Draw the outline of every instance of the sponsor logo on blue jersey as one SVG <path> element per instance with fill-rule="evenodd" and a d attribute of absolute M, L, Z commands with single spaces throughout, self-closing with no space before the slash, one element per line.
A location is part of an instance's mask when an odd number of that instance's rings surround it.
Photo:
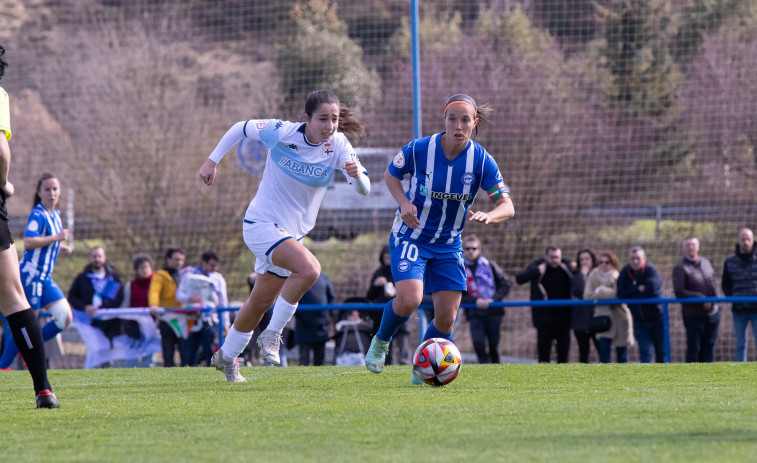
<path fill-rule="evenodd" d="M 457 193 L 441 192 L 431 191 L 430 195 L 432 198 L 445 200 L 462 201 L 470 201 L 473 197 L 473 193 Z"/>
<path fill-rule="evenodd" d="M 459 201 L 470 201 L 473 197 L 473 193 L 459 193 L 443 192 L 431 191 L 424 185 L 419 185 L 419 191 L 420 195 L 425 196 L 429 196 L 436 199 Z"/>

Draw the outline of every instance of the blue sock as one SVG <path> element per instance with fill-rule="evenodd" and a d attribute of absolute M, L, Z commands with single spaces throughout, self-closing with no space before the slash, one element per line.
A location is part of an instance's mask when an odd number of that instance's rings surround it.
<path fill-rule="evenodd" d="M 423 338 L 424 341 L 433 338 L 443 338 L 452 341 L 452 332 L 448 333 L 443 333 L 438 330 L 435 326 L 433 321 L 429 324 Z"/>
<path fill-rule="evenodd" d="M 42 335 L 45 342 L 51 339 L 55 336 L 62 331 L 55 323 L 56 322 L 52 320 L 47 323 L 41 328 Z"/>
<path fill-rule="evenodd" d="M 387 341 L 391 341 L 394 335 L 402 324 L 406 322 L 411 317 L 401 317 L 394 313 L 392 306 L 394 298 L 387 302 L 384 308 L 380 326 L 376 335 L 380 340 Z"/>
<path fill-rule="evenodd" d="M 4 369 L 9 368 L 19 352 L 11 334 L 11 330 L 6 317 L 3 317 L 4 333 L 4 348 L 2 357 L 0 357 L 0 368 Z"/>

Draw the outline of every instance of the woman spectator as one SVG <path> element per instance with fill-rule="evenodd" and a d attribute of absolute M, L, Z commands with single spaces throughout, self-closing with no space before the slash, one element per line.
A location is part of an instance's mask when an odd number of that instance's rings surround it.
<path fill-rule="evenodd" d="M 153 261 L 150 255 L 145 253 L 138 253 L 133 256 L 132 262 L 135 273 L 134 279 L 126 283 L 124 287 L 124 296 L 121 307 L 125 308 L 132 307 L 149 307 L 148 296 L 150 285 L 154 274 L 153 269 Z"/>
<path fill-rule="evenodd" d="M 590 327 L 594 312 L 594 307 L 585 305 L 573 306 L 571 322 L 571 327 L 574 333 L 579 349 L 579 361 L 582 363 L 588 363 L 591 343 L 594 343 L 596 349 L 599 350 L 599 344 L 595 336 L 591 332 Z M 571 281 L 571 292 L 572 296 L 578 299 L 583 299 L 583 295 L 588 274 L 597 266 L 597 259 L 595 254 L 589 249 L 582 249 L 577 254 L 576 262 L 577 264 L 577 269 Z"/>
<path fill-rule="evenodd" d="M 596 307 L 592 323 L 592 329 L 599 340 L 599 357 L 601 363 L 611 363 L 611 347 L 615 346 L 617 363 L 627 363 L 627 348 L 634 345 L 633 330 L 633 323 L 629 309 L 624 303 L 620 305 L 602 305 Z M 619 261 L 616 255 L 610 251 L 602 250 L 599 257 L 599 266 L 590 272 L 587 279 L 583 295 L 584 299 L 593 300 L 613 299 L 617 298 L 617 281 L 619 273 Z"/>

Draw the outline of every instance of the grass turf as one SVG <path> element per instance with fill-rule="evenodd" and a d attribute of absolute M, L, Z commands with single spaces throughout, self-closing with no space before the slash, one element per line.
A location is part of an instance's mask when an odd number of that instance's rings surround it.
<path fill-rule="evenodd" d="M 0 372 L 0 428 L 3 434 L 0 452 L 2 462 L 211 461 L 384 461 L 469 462 L 514 461 L 684 461 L 688 462 L 751 461 L 757 451 L 757 376 L 754 364 L 719 363 L 715 364 L 622 365 L 464 365 L 460 376 L 448 386 L 437 388 L 409 385 L 409 367 L 388 367 L 379 376 L 357 367 L 242 368 L 247 383 L 229 385 L 218 371 L 207 368 L 80 370 L 49 371 L 61 410 L 35 410 L 27 372 Z"/>

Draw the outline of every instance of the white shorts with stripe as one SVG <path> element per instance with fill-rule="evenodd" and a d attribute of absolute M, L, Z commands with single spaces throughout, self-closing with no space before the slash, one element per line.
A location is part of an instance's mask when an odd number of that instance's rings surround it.
<path fill-rule="evenodd" d="M 273 264 L 271 259 L 271 255 L 274 249 L 285 240 L 290 239 L 295 239 L 288 231 L 274 223 L 261 221 L 253 221 L 245 219 L 243 225 L 243 238 L 245 243 L 255 256 L 256 260 L 254 269 L 256 273 L 264 274 L 268 273 L 283 278 L 287 278 L 291 273 L 291 271 Z M 297 241 L 301 242 L 302 238 Z"/>

